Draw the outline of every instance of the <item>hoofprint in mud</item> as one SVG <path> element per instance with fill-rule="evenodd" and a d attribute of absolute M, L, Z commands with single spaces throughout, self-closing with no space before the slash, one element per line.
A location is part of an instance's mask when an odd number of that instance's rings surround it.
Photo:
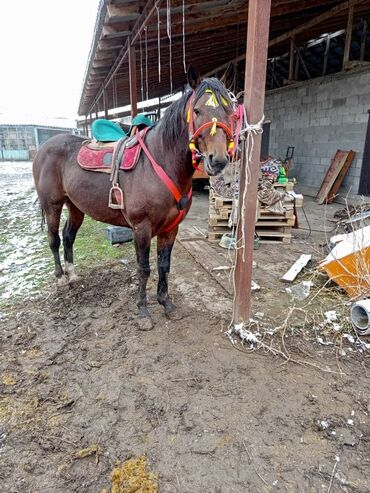
<path fill-rule="evenodd" d="M 68 290 L 55 291 L 46 299 L 13 307 L 13 312 L 1 323 L 0 478 L 4 491 L 63 493 L 70 491 L 93 493 L 109 487 L 111 472 L 117 462 L 145 455 L 151 471 L 157 472 L 160 491 L 166 493 L 273 491 L 327 491 L 331 481 L 332 491 L 369 492 L 368 459 L 370 455 L 368 373 L 365 353 L 338 357 L 336 348 L 315 343 L 315 328 L 306 325 L 298 311 L 291 324 L 273 334 L 265 334 L 264 327 L 282 325 L 289 310 L 288 294 L 277 297 L 278 284 L 253 296 L 253 310 L 263 321 L 259 327 L 264 344 L 282 349 L 281 337 L 292 361 L 304 360 L 310 364 L 287 363 L 280 355 L 238 343 L 234 348 L 224 334 L 230 317 L 231 298 L 178 243 L 174 250 L 172 296 L 184 315 L 180 322 L 167 321 L 155 299 L 155 282 L 149 281 L 149 300 L 156 329 L 145 334 L 138 332 L 134 323 L 136 280 L 133 254 L 128 264 L 117 263 L 88 272 Z M 262 286 L 268 283 L 267 272 L 257 270 L 255 277 Z M 276 265 L 277 275 L 278 280 L 286 266 Z M 331 313 L 327 318 L 336 324 Z"/>

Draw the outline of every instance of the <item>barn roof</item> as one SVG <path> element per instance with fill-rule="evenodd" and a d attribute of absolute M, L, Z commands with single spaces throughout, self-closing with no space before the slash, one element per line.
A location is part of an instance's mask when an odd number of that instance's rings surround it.
<path fill-rule="evenodd" d="M 139 101 L 165 95 L 182 87 L 185 81 L 184 66 L 191 62 L 203 75 L 224 69 L 231 60 L 240 60 L 245 54 L 248 1 L 242 0 L 100 0 L 92 43 L 84 79 L 78 114 L 83 115 L 104 109 L 104 97 L 108 108 L 123 106 L 130 103 L 128 64 L 128 43 L 136 48 L 137 93 Z M 326 33 L 332 33 L 346 28 L 349 2 L 340 0 L 272 0 L 270 24 L 270 36 L 269 57 L 277 57 L 288 52 L 292 36 L 297 44 L 305 43 Z M 370 1 L 358 0 L 355 2 L 354 23 L 370 15 Z M 167 3 L 170 7 L 171 24 L 167 23 L 168 18 Z"/>

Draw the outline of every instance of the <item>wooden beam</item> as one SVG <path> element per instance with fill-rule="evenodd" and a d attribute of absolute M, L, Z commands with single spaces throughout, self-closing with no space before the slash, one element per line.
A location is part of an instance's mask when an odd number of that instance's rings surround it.
<path fill-rule="evenodd" d="M 137 9 L 137 5 L 129 6 L 121 7 L 123 6 L 118 6 L 111 4 L 107 4 L 106 22 L 110 23 L 125 22 L 137 20 L 141 16 Z"/>
<path fill-rule="evenodd" d="M 294 80 L 297 81 L 299 80 L 299 74 L 300 64 L 300 60 L 297 49 L 296 52 L 296 59 L 294 75 Z"/>
<path fill-rule="evenodd" d="M 288 80 L 291 81 L 293 80 L 294 67 L 294 63 L 295 45 L 294 38 L 291 38 L 290 47 L 290 52 L 289 67 L 289 71 Z"/>
<path fill-rule="evenodd" d="M 319 24 L 348 9 L 349 2 L 346 1 L 321 14 L 293 29 L 273 39 L 269 43 L 270 48 L 288 40 L 298 34 L 302 33 Z"/>
<path fill-rule="evenodd" d="M 352 32 L 353 25 L 354 7 L 354 1 L 349 1 L 347 25 L 346 32 L 345 44 L 343 58 L 343 62 L 342 69 L 345 70 L 347 63 L 348 65 L 351 44 Z"/>
<path fill-rule="evenodd" d="M 326 42 L 324 57 L 323 64 L 322 72 L 322 76 L 325 76 L 327 68 L 327 64 L 329 55 L 330 47 L 330 43 L 331 39 L 329 35 L 327 35 Z"/>
<path fill-rule="evenodd" d="M 295 28 L 290 30 L 283 34 L 276 37 L 269 41 L 269 48 L 276 46 L 290 39 L 295 37 L 295 35 L 304 32 L 310 28 L 315 26 L 337 14 L 347 9 L 349 2 L 347 1 L 343 3 L 318 16 L 315 17 L 309 21 Z M 215 69 L 204 74 L 204 76 L 208 76 L 225 69 L 231 63 L 237 63 L 245 59 L 246 55 L 245 52 L 237 57 L 230 61 L 219 66 Z"/>
<path fill-rule="evenodd" d="M 361 36 L 360 53 L 360 61 L 363 61 L 364 59 L 365 53 L 366 43 L 368 28 L 368 24 L 366 19 L 364 19 L 363 24 L 363 28 Z"/>
<path fill-rule="evenodd" d="M 311 79 L 311 76 L 306 64 L 301 53 L 299 45 L 298 47 L 297 45 L 296 49 L 298 57 L 300 61 L 308 79 Z"/>
<path fill-rule="evenodd" d="M 147 24 L 156 11 L 156 8 L 160 5 L 160 0 L 148 0 L 143 10 L 141 16 L 137 20 L 132 30 L 133 34 L 130 38 L 133 46 Z M 124 45 L 121 49 L 114 63 L 104 81 L 100 90 L 97 94 L 91 106 L 93 106 L 95 101 L 99 98 L 104 87 L 107 87 L 128 55 L 129 51 L 129 41 L 127 40 Z"/>
<path fill-rule="evenodd" d="M 133 119 L 137 114 L 137 86 L 136 65 L 136 56 L 135 47 L 132 46 L 130 40 L 129 42 L 129 74 L 130 94 L 131 116 Z"/>
<path fill-rule="evenodd" d="M 237 239 L 236 260 L 234 275 L 234 284 L 235 290 L 233 307 L 234 323 L 248 325 L 250 321 L 250 307 L 252 276 L 252 265 L 257 197 L 257 188 L 260 164 L 261 134 L 252 136 L 254 141 L 249 172 L 250 181 L 247 186 L 246 151 L 242 155 L 240 174 Z M 266 71 L 268 48 L 269 27 L 271 0 L 249 0 L 247 45 L 245 71 L 245 92 L 244 99 L 248 120 L 252 124 L 256 124 L 262 119 L 264 108 Z M 243 229 L 246 234 L 243 240 Z M 245 214 L 241 212 L 245 210 Z"/>
<path fill-rule="evenodd" d="M 120 30 L 108 25 L 104 25 L 102 31 L 102 38 L 105 39 L 109 39 L 120 38 L 125 37 L 131 34 L 131 30 Z"/>

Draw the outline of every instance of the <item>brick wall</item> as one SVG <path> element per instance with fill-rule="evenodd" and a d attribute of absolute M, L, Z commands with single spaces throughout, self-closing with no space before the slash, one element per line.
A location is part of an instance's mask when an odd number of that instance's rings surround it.
<path fill-rule="evenodd" d="M 265 117 L 271 119 L 270 136 L 270 154 L 276 157 L 285 158 L 287 145 L 295 146 L 294 165 L 291 175 L 296 177 L 300 185 L 319 188 L 330 162 L 337 149 L 353 149 L 357 154 L 343 183 L 342 192 L 356 194 L 358 190 L 366 132 L 370 106 L 370 70 L 329 76 L 271 91 L 266 94 Z"/>

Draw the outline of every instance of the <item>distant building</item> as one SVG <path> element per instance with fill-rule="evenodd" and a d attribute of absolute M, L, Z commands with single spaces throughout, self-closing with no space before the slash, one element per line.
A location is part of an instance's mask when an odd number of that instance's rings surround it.
<path fill-rule="evenodd" d="M 66 119 L 58 119 L 28 122 L 24 119 L 17 121 L 13 119 L 0 116 L 0 161 L 25 161 L 32 160 L 40 146 L 52 136 L 62 133 L 70 133 L 79 134 L 80 132 L 76 127 L 74 122 Z"/>

